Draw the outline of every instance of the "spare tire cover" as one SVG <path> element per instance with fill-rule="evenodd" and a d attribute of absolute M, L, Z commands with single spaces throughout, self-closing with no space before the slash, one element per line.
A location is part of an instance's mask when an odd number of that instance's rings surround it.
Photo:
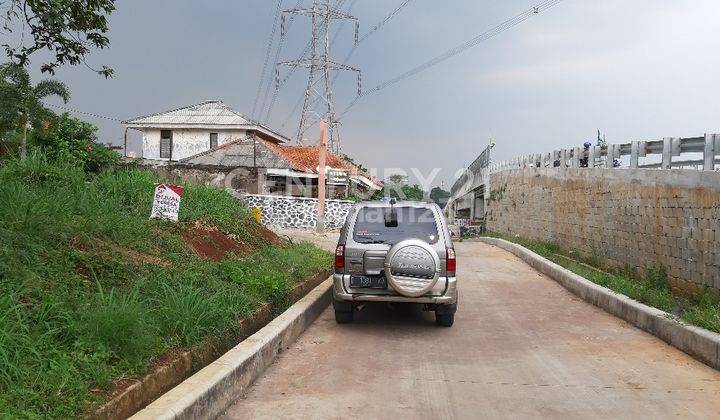
<path fill-rule="evenodd" d="M 385 275 L 390 286 L 396 291 L 404 296 L 415 297 L 424 295 L 434 287 L 438 279 L 440 271 L 440 262 L 437 252 L 427 243 L 418 239 L 408 239 L 395 244 L 388 252 L 385 261 Z"/>

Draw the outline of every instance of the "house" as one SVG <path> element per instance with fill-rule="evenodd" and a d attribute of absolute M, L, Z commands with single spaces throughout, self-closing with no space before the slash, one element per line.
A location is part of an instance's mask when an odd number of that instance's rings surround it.
<path fill-rule="evenodd" d="M 128 129 L 135 129 L 143 132 L 143 149 L 142 154 L 145 164 L 166 171 L 170 175 L 201 183 L 210 183 L 243 193 L 266 194 L 311 197 L 317 197 L 319 157 L 319 146 L 285 146 L 289 139 L 233 110 L 221 101 L 206 101 L 201 103 L 164 112 L 136 118 L 123 122 Z M 382 188 L 382 184 L 355 166 L 328 151 L 326 159 L 327 171 L 327 196 L 331 198 L 344 198 L 351 194 L 369 194 Z"/>
<path fill-rule="evenodd" d="M 142 157 L 149 160 L 170 161 L 178 161 L 221 146 L 228 143 L 253 136 L 274 144 L 280 144 L 288 141 L 289 139 L 251 120 L 232 109 L 219 100 L 210 100 L 194 105 L 179 108 L 164 112 L 139 117 L 123 122 L 126 128 L 138 130 L 143 133 Z"/>
<path fill-rule="evenodd" d="M 243 139 L 231 142 L 217 148 L 181 160 L 178 164 L 191 168 L 214 172 L 225 172 L 232 175 L 232 179 L 224 178 L 225 185 L 244 192 L 302 197 L 317 197 L 320 146 L 292 146 L 277 144 L 259 137 L 254 139 Z M 326 157 L 326 193 L 329 198 L 346 198 L 352 193 L 370 196 L 375 191 L 382 189 L 381 183 L 357 167 L 327 150 Z"/>
<path fill-rule="evenodd" d="M 286 161 L 292 166 L 295 172 L 287 173 L 268 170 L 268 189 L 270 193 L 290 195 L 295 195 L 299 192 L 296 186 L 301 184 L 300 179 L 304 179 L 307 191 L 312 196 L 316 196 L 317 192 L 320 146 L 270 146 Z M 328 197 L 345 198 L 352 192 L 371 193 L 382 189 L 382 183 L 349 162 L 327 150 L 326 155 L 326 180 Z"/>

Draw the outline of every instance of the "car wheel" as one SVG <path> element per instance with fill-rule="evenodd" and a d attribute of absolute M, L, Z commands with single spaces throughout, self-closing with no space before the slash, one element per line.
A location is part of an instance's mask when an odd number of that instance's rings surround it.
<path fill-rule="evenodd" d="M 353 318 L 353 311 L 345 312 L 347 311 L 340 311 L 336 309 L 335 310 L 335 315 L 336 323 L 341 324 L 347 324 L 352 322 Z"/>
<path fill-rule="evenodd" d="M 339 324 L 344 324 L 351 323 L 353 319 L 354 310 L 354 306 L 352 302 L 340 301 L 333 299 L 333 304 L 335 315 L 336 322 Z"/>
<path fill-rule="evenodd" d="M 437 325 L 445 327 L 450 327 L 452 326 L 454 322 L 454 318 L 455 314 L 453 313 L 436 313 L 436 321 Z"/>

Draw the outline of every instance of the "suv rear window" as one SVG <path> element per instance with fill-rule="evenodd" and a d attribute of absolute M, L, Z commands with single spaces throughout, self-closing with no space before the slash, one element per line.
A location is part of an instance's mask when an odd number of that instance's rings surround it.
<path fill-rule="evenodd" d="M 353 238 L 356 243 L 373 243 L 394 244 L 402 240 L 413 238 L 421 239 L 432 245 L 438 241 L 438 232 L 434 212 L 429 208 L 399 207 L 394 207 L 397 214 L 397 227 L 388 227 L 385 223 L 385 214 L 390 211 L 390 207 L 364 207 L 359 210 L 354 227 Z"/>

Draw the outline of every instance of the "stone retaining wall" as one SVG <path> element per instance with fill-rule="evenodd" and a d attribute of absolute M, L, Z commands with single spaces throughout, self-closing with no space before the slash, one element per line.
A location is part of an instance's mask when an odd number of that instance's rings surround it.
<path fill-rule="evenodd" d="M 261 222 L 266 225 L 284 228 L 311 229 L 316 228 L 317 199 L 310 198 L 264 195 L 245 195 L 244 199 L 248 208 L 261 208 Z M 342 200 L 326 200 L 325 215 L 325 224 L 327 229 L 340 229 L 344 223 L 350 209 L 355 202 Z"/>
<path fill-rule="evenodd" d="M 720 173 L 688 170 L 614 169 L 586 168 L 525 168 L 518 170 L 499 172 L 491 175 L 487 220 L 488 230 L 539 240 L 554 242 L 567 249 L 574 249 L 586 255 L 594 253 L 619 266 L 629 266 L 641 272 L 649 268 L 665 267 L 673 285 L 685 289 L 697 290 L 706 286 L 720 289 Z"/>

